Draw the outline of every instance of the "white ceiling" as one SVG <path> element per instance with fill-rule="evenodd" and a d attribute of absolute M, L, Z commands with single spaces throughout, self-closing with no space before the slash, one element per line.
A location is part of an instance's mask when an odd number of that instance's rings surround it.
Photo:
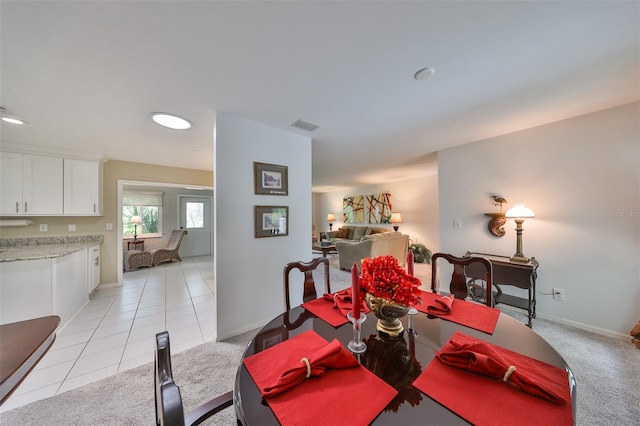
<path fill-rule="evenodd" d="M 434 151 L 640 100 L 640 2 L 634 1 L 449 1 L 256 2 L 178 1 L 0 1 L 1 104 L 29 122 L 21 127 L 2 123 L 2 145 L 32 145 L 77 151 L 113 159 L 209 170 L 213 168 L 212 134 L 216 110 L 313 138 L 313 187 L 317 191 L 382 182 L 433 173 Z M 191 131 L 171 131 L 154 124 L 148 116 L 153 111 L 171 112 L 189 118 L 195 124 Z M 321 126 L 317 131 L 307 132 L 289 127 L 298 118 Z M 427 65 L 436 69 L 435 77 L 417 82 L 412 74 Z"/>

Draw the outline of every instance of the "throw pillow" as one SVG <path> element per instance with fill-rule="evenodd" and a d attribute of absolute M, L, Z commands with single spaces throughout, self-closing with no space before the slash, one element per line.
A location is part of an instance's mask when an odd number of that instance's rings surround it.
<path fill-rule="evenodd" d="M 356 227 L 354 230 L 354 231 L 353 235 L 351 239 L 358 241 L 365 235 L 365 231 L 367 230 L 367 227 Z"/>
<path fill-rule="evenodd" d="M 348 239 L 349 235 L 349 229 L 345 228 L 340 228 L 337 233 L 336 238 Z"/>

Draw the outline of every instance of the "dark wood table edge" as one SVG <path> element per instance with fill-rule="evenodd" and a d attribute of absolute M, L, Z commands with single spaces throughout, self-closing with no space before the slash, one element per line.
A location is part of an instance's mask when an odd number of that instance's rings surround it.
<path fill-rule="evenodd" d="M 3 337 L 3 331 L 15 329 L 19 327 L 40 326 L 39 331 L 45 332 L 36 335 L 39 341 L 34 344 L 22 363 L 13 363 L 8 367 L 4 364 L 2 374 L 0 386 L 0 406 L 4 403 L 19 386 L 47 352 L 53 344 L 56 338 L 55 331 L 60 322 L 60 317 L 54 315 L 45 317 L 8 324 L 0 325 L 0 358 L 4 358 L 2 354 L 8 342 L 11 349 L 15 349 L 15 344 L 6 341 Z M 6 359 L 1 360 L 4 363 Z"/>

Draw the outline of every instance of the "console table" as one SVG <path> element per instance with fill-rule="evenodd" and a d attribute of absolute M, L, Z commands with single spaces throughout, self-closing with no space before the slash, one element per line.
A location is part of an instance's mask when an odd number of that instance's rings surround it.
<path fill-rule="evenodd" d="M 497 255 L 473 252 L 467 252 L 464 256 L 477 257 L 483 257 L 487 259 L 492 263 L 493 271 L 493 285 L 497 291 L 492 297 L 496 305 L 501 303 L 528 311 L 528 321 L 527 326 L 531 328 L 532 324 L 531 320 L 536 317 L 536 283 L 538 263 L 535 258 L 530 258 L 527 263 L 515 262 L 511 261 L 510 257 Z M 466 269 L 466 276 L 472 280 L 482 280 L 486 279 L 486 271 L 479 265 L 469 265 Z M 514 286 L 528 291 L 528 299 L 503 293 L 500 287 L 502 285 Z"/>

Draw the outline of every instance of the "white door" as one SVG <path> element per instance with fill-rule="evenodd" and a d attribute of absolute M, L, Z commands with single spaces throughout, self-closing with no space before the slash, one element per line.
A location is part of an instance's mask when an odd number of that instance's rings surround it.
<path fill-rule="evenodd" d="M 199 256 L 209 255 L 212 253 L 211 220 L 211 197 L 180 196 L 180 228 L 189 231 L 183 240 L 181 246 L 180 253 L 182 257 Z"/>

